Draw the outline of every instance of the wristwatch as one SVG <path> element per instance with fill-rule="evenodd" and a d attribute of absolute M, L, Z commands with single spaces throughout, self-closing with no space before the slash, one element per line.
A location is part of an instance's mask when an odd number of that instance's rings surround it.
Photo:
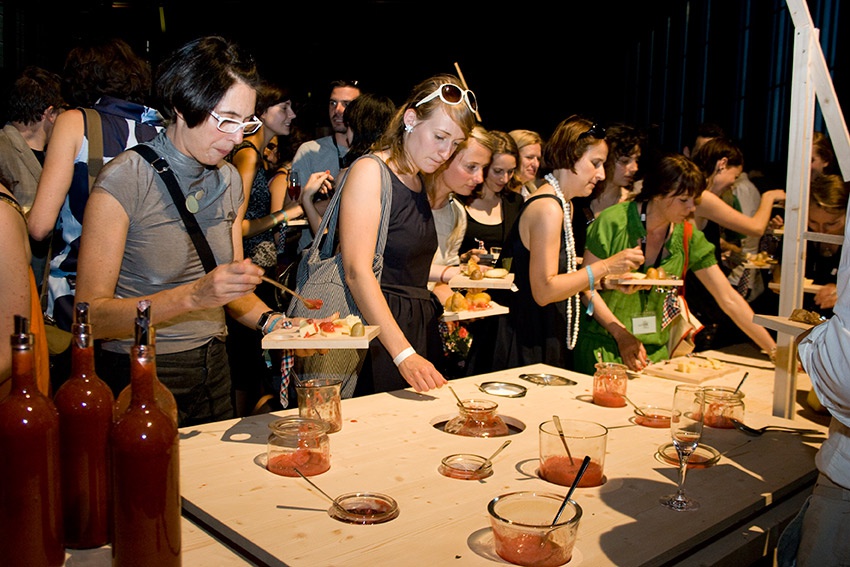
<path fill-rule="evenodd" d="M 263 313 L 259 318 L 255 326 L 256 330 L 263 331 L 270 318 L 278 313 L 273 310 L 270 310 Z"/>

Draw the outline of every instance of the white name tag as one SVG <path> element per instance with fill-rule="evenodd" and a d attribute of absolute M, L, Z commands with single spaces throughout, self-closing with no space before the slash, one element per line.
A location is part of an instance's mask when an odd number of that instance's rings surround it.
<path fill-rule="evenodd" d="M 655 333 L 657 329 L 656 324 L 656 316 L 650 316 L 634 317 L 632 320 L 632 331 L 634 335 L 651 334 Z"/>

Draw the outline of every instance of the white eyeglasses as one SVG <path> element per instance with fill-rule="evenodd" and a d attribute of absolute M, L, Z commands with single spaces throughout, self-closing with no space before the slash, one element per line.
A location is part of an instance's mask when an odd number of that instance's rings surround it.
<path fill-rule="evenodd" d="M 447 83 L 440 86 L 433 92 L 417 103 L 414 107 L 418 107 L 438 97 L 445 103 L 451 105 L 459 105 L 461 101 L 465 101 L 470 110 L 474 113 L 478 110 L 477 100 L 474 93 L 470 90 L 465 90 L 451 83 Z"/>
<path fill-rule="evenodd" d="M 209 111 L 210 114 L 218 121 L 216 126 L 218 130 L 224 133 L 232 134 L 242 130 L 243 134 L 248 135 L 255 133 L 262 125 L 262 123 L 255 115 L 249 122 L 241 122 L 237 120 L 220 116 L 214 111 Z"/>

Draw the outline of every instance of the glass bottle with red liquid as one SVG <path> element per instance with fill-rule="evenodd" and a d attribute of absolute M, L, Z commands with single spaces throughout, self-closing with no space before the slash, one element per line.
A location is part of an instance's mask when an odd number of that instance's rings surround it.
<path fill-rule="evenodd" d="M 176 427 L 178 424 L 178 409 L 176 401 L 172 393 L 158 378 L 154 372 L 153 381 L 154 395 L 156 402 L 161 409 L 172 418 Z M 119 394 L 114 406 L 114 420 L 116 420 L 128 410 L 131 399 L 133 386 L 131 381 Z M 148 321 L 147 340 L 152 347 L 155 343 L 155 328 L 149 325 L 151 304 L 151 300 L 143 300 L 138 302 L 137 309 L 137 318 L 142 318 Z"/>
<path fill-rule="evenodd" d="M 112 453 L 113 487 L 113 528 L 112 567 L 132 565 L 155 565 L 159 567 L 179 567 L 181 563 L 181 509 L 179 479 L 178 431 L 173 419 L 158 406 L 154 397 L 155 363 L 155 347 L 151 343 L 149 318 L 137 317 L 135 325 L 135 344 L 131 347 L 130 362 L 132 393 L 129 409 L 114 422 L 110 437 Z"/>
<path fill-rule="evenodd" d="M 71 355 L 71 373 L 69 379 L 58 389 L 54 398 L 60 421 L 62 492 L 65 540 L 65 547 L 80 549 L 100 547 L 109 543 L 109 457 L 109 434 L 112 426 L 114 397 L 109 386 L 96 375 L 94 364 L 94 340 L 89 319 L 89 304 L 81 302 L 75 305 L 75 323 L 72 328 Z"/>
<path fill-rule="evenodd" d="M 38 390 L 34 373 L 35 361 L 34 338 L 29 329 L 29 320 L 16 314 L 11 338 L 12 356 L 12 385 L 10 393 L 0 404 L 0 559 L 5 567 L 18 567 L 62 566 L 65 558 L 63 538 L 60 464 L 60 450 L 59 415 L 52 401 Z"/>
<path fill-rule="evenodd" d="M 290 171 L 289 178 L 288 195 L 292 201 L 297 201 L 300 197 L 301 191 L 301 187 L 297 173 L 293 171 Z"/>

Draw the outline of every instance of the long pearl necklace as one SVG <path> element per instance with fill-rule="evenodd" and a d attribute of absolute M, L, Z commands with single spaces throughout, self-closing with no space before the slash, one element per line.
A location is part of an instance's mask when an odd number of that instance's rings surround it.
<path fill-rule="evenodd" d="M 577 268 L 574 236 L 571 223 L 571 203 L 565 198 L 558 181 L 552 173 L 545 175 L 546 180 L 553 187 L 555 194 L 561 201 L 563 212 L 564 237 L 567 261 L 567 273 L 575 272 Z M 567 346 L 570 350 L 574 349 L 579 331 L 580 293 L 566 299 L 566 340 Z"/>

